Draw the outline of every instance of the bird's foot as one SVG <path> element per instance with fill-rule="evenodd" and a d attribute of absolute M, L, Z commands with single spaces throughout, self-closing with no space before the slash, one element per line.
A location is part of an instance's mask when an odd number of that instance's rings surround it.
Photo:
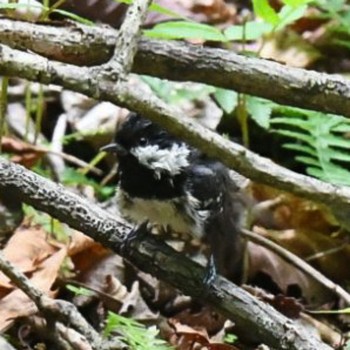
<path fill-rule="evenodd" d="M 128 253 L 130 245 L 136 240 L 142 240 L 142 238 L 149 234 L 148 223 L 148 221 L 145 221 L 139 226 L 131 230 L 129 234 L 124 238 L 120 245 L 120 249 L 121 255 L 124 255 Z"/>
<path fill-rule="evenodd" d="M 210 255 L 205 269 L 206 271 L 205 275 L 203 279 L 203 284 L 206 291 L 209 291 L 210 288 L 213 284 L 217 276 L 217 272 L 215 262 L 214 256 L 212 255 Z"/>

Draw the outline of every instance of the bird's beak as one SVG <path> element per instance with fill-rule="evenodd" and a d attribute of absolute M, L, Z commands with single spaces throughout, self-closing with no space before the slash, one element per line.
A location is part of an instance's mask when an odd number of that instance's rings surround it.
<path fill-rule="evenodd" d="M 100 148 L 100 151 L 115 153 L 119 156 L 123 156 L 127 155 L 128 152 L 127 151 L 124 147 L 117 143 L 111 143 L 113 144 L 109 144 Z"/>

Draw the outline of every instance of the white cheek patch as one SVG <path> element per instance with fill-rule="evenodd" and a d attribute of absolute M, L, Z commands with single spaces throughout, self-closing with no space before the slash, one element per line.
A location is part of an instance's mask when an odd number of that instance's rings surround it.
<path fill-rule="evenodd" d="M 171 148 L 160 149 L 158 145 L 151 145 L 136 147 L 131 150 L 131 152 L 138 160 L 142 164 L 146 166 L 146 167 L 155 171 L 155 177 L 160 178 L 162 172 L 167 172 L 171 175 L 176 175 L 180 173 L 182 169 L 189 165 L 188 158 L 190 151 L 185 144 L 173 144 Z"/>

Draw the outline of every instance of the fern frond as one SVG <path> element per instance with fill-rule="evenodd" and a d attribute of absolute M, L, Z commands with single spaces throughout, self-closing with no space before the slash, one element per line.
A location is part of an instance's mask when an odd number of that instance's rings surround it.
<path fill-rule="evenodd" d="M 350 132 L 350 122 L 343 117 L 335 115 L 328 115 L 318 112 L 302 110 L 293 108 L 283 107 L 278 110 L 278 116 L 272 117 L 271 123 L 274 127 L 273 131 L 278 134 L 294 140 L 294 142 L 286 142 L 282 147 L 292 150 L 296 152 L 295 160 L 306 165 L 306 172 L 310 175 L 331 183 L 350 186 L 350 152 L 350 139 L 346 138 L 345 134 Z M 349 170 L 345 167 L 349 164 Z"/>

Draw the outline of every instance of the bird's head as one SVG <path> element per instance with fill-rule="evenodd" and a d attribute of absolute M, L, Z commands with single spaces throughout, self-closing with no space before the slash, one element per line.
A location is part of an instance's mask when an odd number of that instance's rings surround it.
<path fill-rule="evenodd" d="M 182 170 L 189 165 L 189 157 L 191 150 L 186 144 L 173 137 L 163 129 L 149 120 L 135 113 L 131 113 L 116 133 L 115 142 L 102 148 L 105 151 L 116 153 L 120 161 L 136 160 L 141 165 L 153 171 L 156 178 L 160 178 L 164 174 L 174 176 L 180 174 Z"/>

